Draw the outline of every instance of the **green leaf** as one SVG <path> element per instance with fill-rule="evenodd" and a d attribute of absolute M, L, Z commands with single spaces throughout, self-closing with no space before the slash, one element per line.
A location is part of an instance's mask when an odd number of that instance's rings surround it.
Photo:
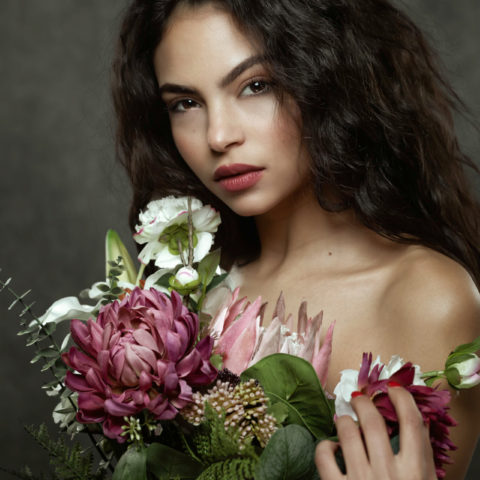
<path fill-rule="evenodd" d="M 465 361 L 466 361 L 476 357 L 473 353 L 465 353 L 461 352 L 463 353 L 455 353 L 450 355 L 446 363 L 446 369 L 447 369 L 452 366 Z"/>
<path fill-rule="evenodd" d="M 179 477 L 183 479 L 196 479 L 204 467 L 188 455 L 165 445 L 154 443 L 147 448 L 147 466 L 149 473 L 152 473 L 158 480 L 169 479 Z"/>
<path fill-rule="evenodd" d="M 19 336 L 30 334 L 36 332 L 41 327 L 36 323 L 32 323 L 28 328 L 20 331 L 16 334 Z"/>
<path fill-rule="evenodd" d="M 207 288 L 207 292 L 219 285 L 228 275 L 228 273 L 222 273 L 224 274 L 217 275 L 216 274 L 210 283 Z"/>
<path fill-rule="evenodd" d="M 270 400 L 272 407 L 277 403 L 281 403 L 288 408 L 287 424 L 297 424 L 303 426 L 317 439 L 327 438 L 333 432 L 333 412 L 331 404 L 326 397 L 315 371 L 310 363 L 298 357 L 285 354 L 274 354 L 264 358 L 241 374 L 242 381 L 253 377 L 259 381 Z"/>
<path fill-rule="evenodd" d="M 221 355 L 217 354 L 213 354 L 210 358 L 210 362 L 213 366 L 219 370 L 222 368 L 223 362 L 223 358 Z"/>
<path fill-rule="evenodd" d="M 170 287 L 169 286 L 169 281 L 171 274 L 170 270 L 169 272 L 167 272 L 158 279 L 155 283 L 156 285 L 166 288 Z"/>
<path fill-rule="evenodd" d="M 33 358 L 30 363 L 35 363 L 39 360 L 43 358 L 53 358 L 57 359 L 59 355 L 59 353 L 56 349 L 51 347 L 47 347 L 37 352 L 37 353 Z"/>
<path fill-rule="evenodd" d="M 27 339 L 26 344 L 27 347 L 31 346 L 37 343 L 43 339 L 39 336 L 39 332 L 35 332 L 37 333 L 34 333 Z"/>
<path fill-rule="evenodd" d="M 98 284 L 97 287 L 101 292 L 108 292 L 110 289 L 109 285 L 108 285 L 104 283 L 100 283 L 102 284 Z"/>
<path fill-rule="evenodd" d="M 55 322 L 50 322 L 43 327 L 41 331 L 41 334 L 48 336 L 55 332 L 57 325 L 57 323 Z"/>
<path fill-rule="evenodd" d="M 446 363 L 446 368 L 457 362 L 456 358 L 457 354 L 474 354 L 480 350 L 480 335 L 473 342 L 461 345 L 456 348 L 449 356 Z"/>
<path fill-rule="evenodd" d="M 316 471 L 314 460 L 315 443 L 309 432 L 304 428 L 298 425 L 289 425 L 284 428 L 277 430 L 271 438 L 260 457 L 255 473 L 255 480 L 309 480 L 315 478 Z"/>
<path fill-rule="evenodd" d="M 42 372 L 46 371 L 53 367 L 57 361 L 59 359 L 57 358 L 52 358 L 42 366 L 41 371 Z"/>
<path fill-rule="evenodd" d="M 448 368 L 445 372 L 448 381 L 451 385 L 456 386 L 460 384 L 461 382 L 461 376 L 459 372 L 456 368 Z"/>
<path fill-rule="evenodd" d="M 268 409 L 268 413 L 272 415 L 277 421 L 280 425 L 281 424 L 288 418 L 289 410 L 288 406 L 283 403 L 279 402 L 277 402 L 269 407 Z"/>
<path fill-rule="evenodd" d="M 121 256 L 125 270 L 119 274 L 119 280 L 135 284 L 137 275 L 137 272 L 132 259 L 128 251 L 115 230 L 111 229 L 107 231 L 105 244 L 106 252 L 106 277 L 108 278 L 112 268 L 112 261 L 116 260 L 116 259 Z"/>
<path fill-rule="evenodd" d="M 147 480 L 147 451 L 145 447 L 139 447 L 133 446 L 128 449 L 121 457 L 117 464 L 111 480 Z"/>
<path fill-rule="evenodd" d="M 212 280 L 215 275 L 215 273 L 220 262 L 220 249 L 218 249 L 205 256 L 199 264 L 197 269 L 202 285 L 206 288 Z"/>

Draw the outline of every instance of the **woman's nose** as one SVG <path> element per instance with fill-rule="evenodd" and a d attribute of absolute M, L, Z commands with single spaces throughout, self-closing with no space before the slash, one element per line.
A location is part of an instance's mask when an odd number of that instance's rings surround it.
<path fill-rule="evenodd" d="M 242 144 L 245 140 L 244 130 L 238 118 L 238 116 L 224 108 L 210 112 L 207 135 L 208 145 L 212 151 L 224 153 L 234 146 Z"/>

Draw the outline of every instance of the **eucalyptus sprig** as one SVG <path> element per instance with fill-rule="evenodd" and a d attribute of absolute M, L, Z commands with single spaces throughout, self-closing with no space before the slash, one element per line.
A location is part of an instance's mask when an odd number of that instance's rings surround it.
<path fill-rule="evenodd" d="M 62 381 L 66 372 L 66 367 L 60 359 L 63 345 L 59 345 L 53 335 L 58 324 L 52 322 L 44 325 L 31 309 L 36 302 L 26 303 L 26 297 L 31 293 L 31 289 L 21 294 L 17 294 L 10 286 L 12 280 L 10 276 L 6 281 L 0 281 L 0 292 L 7 290 L 14 298 L 8 309 L 10 312 L 18 304 L 22 309 L 18 315 L 20 319 L 20 324 L 22 328 L 17 335 L 28 335 L 26 342 L 26 346 L 34 346 L 36 351 L 30 363 L 35 363 L 42 359 L 44 362 L 41 371 L 45 371 L 50 370 L 55 377 L 55 381 L 51 382 L 51 386 L 58 386 L 62 392 L 65 388 Z M 48 340 L 48 346 L 41 346 L 46 340 Z"/>

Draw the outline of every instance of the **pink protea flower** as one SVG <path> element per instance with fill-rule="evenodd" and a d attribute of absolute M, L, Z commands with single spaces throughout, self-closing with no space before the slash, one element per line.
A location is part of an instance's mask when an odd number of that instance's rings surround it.
<path fill-rule="evenodd" d="M 146 290 L 135 288 L 128 297 L 102 307 L 96 320 L 89 319 L 87 323 L 77 320 L 71 321 L 71 335 L 79 348 L 73 347 L 63 357 L 64 362 L 75 371 L 67 371 L 65 383 L 71 390 L 79 392 L 77 421 L 84 423 L 102 423 L 105 435 L 123 443 L 122 427 L 125 423 L 123 417 L 137 414 L 146 409 L 158 420 L 170 420 L 192 400 L 192 386 L 208 385 L 217 377 L 217 371 L 209 362 L 214 341 L 208 336 L 196 343 L 199 325 L 198 317 L 183 305 L 180 296 L 173 290 L 171 298 L 154 289 Z"/>
<path fill-rule="evenodd" d="M 348 414 L 356 418 L 350 405 L 352 391 L 360 391 L 371 398 L 378 410 L 385 419 L 389 436 L 393 437 L 399 433 L 398 419 L 395 409 L 388 396 L 388 384 L 393 381 L 403 387 L 411 393 L 422 416 L 425 423 L 429 425 L 430 438 L 433 449 L 437 478 L 445 478 L 444 464 L 453 463 L 448 456 L 448 452 L 457 448 L 449 439 L 449 428 L 456 425 L 455 421 L 448 413 L 448 406 L 450 399 L 450 393 L 446 390 L 439 390 L 426 386 L 420 378 L 419 369 L 410 363 L 403 363 L 399 356 L 394 356 L 388 365 L 383 365 L 377 360 L 372 366 L 372 354 L 364 353 L 360 371 L 350 370 L 343 371 L 341 379 L 334 392 L 336 396 L 335 402 L 337 415 Z"/>
<path fill-rule="evenodd" d="M 325 386 L 332 345 L 333 328 L 334 324 L 330 325 L 323 342 L 320 341 L 322 318 L 322 313 L 312 318 L 307 317 L 306 302 L 301 304 L 296 322 L 291 315 L 285 316 L 285 307 L 283 293 L 278 299 L 272 321 L 268 327 L 263 328 L 263 306 L 260 296 L 251 304 L 244 298 L 238 299 L 239 288 L 236 288 L 226 303 L 219 310 L 212 320 L 210 326 L 210 333 L 215 339 L 214 351 L 223 357 L 223 366 L 236 374 L 240 374 L 247 368 L 266 356 L 276 353 L 285 353 L 301 357 L 312 364 L 323 386 Z"/>

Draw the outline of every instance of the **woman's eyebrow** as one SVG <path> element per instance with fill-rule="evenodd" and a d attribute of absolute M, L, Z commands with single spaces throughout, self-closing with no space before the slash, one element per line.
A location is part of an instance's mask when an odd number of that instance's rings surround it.
<path fill-rule="evenodd" d="M 265 63 L 265 55 L 255 55 L 247 58 L 235 67 L 219 82 L 219 87 L 223 88 L 227 86 L 231 83 L 246 70 L 255 65 L 259 63 Z"/>
<path fill-rule="evenodd" d="M 259 63 L 264 63 L 265 59 L 265 55 L 255 55 L 245 59 L 235 67 L 221 79 L 218 85 L 223 88 L 230 84 L 246 70 Z M 190 87 L 182 85 L 170 83 L 166 83 L 159 87 L 160 95 L 166 92 L 170 93 L 191 94 L 197 94 L 196 90 Z"/>

